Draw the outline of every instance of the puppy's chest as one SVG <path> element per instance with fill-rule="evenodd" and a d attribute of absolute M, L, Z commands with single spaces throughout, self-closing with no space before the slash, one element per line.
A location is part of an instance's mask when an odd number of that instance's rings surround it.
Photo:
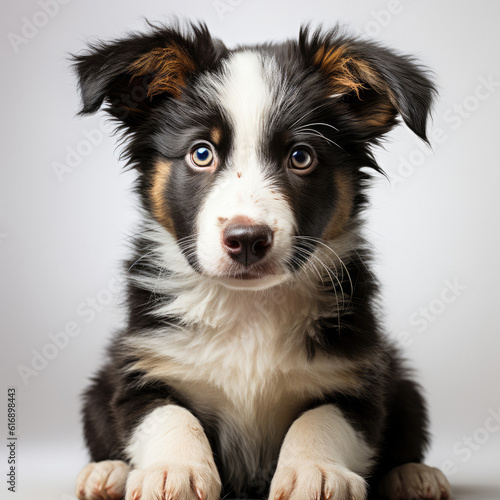
<path fill-rule="evenodd" d="M 179 373 L 170 382 L 206 410 L 212 412 L 238 415 L 239 419 L 253 420 L 254 426 L 258 424 L 257 420 L 268 411 L 284 408 L 283 403 L 288 401 L 288 407 L 294 401 L 297 405 L 302 400 L 322 394 L 321 372 L 323 367 L 316 363 L 309 362 L 304 352 L 296 346 L 287 346 L 285 340 L 279 338 L 277 332 L 264 331 L 256 326 L 241 325 L 230 333 L 216 335 L 205 345 L 193 345 L 174 359 L 166 360 L 166 364 L 174 366 Z"/>
<path fill-rule="evenodd" d="M 159 335 L 140 346 L 142 354 L 135 367 L 146 373 L 148 378 L 164 381 L 186 399 L 199 415 L 207 415 L 243 434 L 250 433 L 267 441 L 281 438 L 280 432 L 289 426 L 297 414 L 313 400 L 331 392 L 354 392 L 359 384 L 356 366 L 349 362 L 330 356 L 318 355 L 312 360 L 308 359 L 304 342 L 287 336 L 288 332 L 277 328 L 271 324 L 256 321 L 233 324 L 230 328 L 219 330 L 193 328 L 172 334 Z"/>

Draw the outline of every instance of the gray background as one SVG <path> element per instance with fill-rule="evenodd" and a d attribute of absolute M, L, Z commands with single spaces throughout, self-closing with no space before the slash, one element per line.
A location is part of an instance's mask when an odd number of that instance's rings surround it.
<path fill-rule="evenodd" d="M 498 481 L 500 426 L 486 428 L 490 413 L 500 414 L 500 397 L 498 259 L 500 252 L 498 232 L 499 144 L 498 108 L 500 101 L 500 78 L 498 26 L 500 3 L 488 0 L 464 1 L 414 1 L 408 0 L 344 1 L 185 0 L 181 1 L 66 1 L 44 14 L 43 1 L 4 1 L 0 23 L 2 60 L 1 126 L 2 158 L 0 190 L 1 350 L 2 395 L 0 428 L 5 430 L 7 386 L 18 387 L 18 498 L 69 500 L 72 496 L 74 476 L 87 460 L 81 437 L 78 396 L 101 361 L 103 349 L 112 331 L 121 324 L 120 291 L 111 278 L 119 276 L 120 260 L 127 255 L 127 241 L 136 229 L 135 202 L 130 190 L 134 174 L 121 172 L 115 139 L 102 131 L 105 127 L 103 117 L 75 118 L 78 106 L 74 77 L 68 69 L 67 53 L 81 51 L 86 40 L 108 39 L 145 26 L 143 18 L 166 21 L 171 14 L 205 21 L 214 34 L 230 45 L 296 37 L 300 23 L 309 20 L 330 26 L 339 21 L 404 52 L 415 54 L 437 73 L 440 95 L 431 128 L 434 132 L 433 152 L 425 148 L 404 126 L 397 129 L 377 154 L 393 184 L 381 178 L 374 183 L 366 236 L 375 248 L 377 271 L 383 283 L 384 322 L 410 358 L 427 393 L 435 439 L 427 461 L 440 467 L 446 460 L 452 469 L 451 480 L 461 498 L 498 498 L 491 488 Z M 81 330 L 78 334 L 56 349 L 48 346 L 69 322 Z M 5 441 L 0 445 L 2 479 L 6 470 Z M 6 484 L 1 479 L 0 498 L 7 498 Z M 61 166 L 72 167 L 69 172 L 55 174 Z M 34 369 L 23 378 L 18 370 Z"/>

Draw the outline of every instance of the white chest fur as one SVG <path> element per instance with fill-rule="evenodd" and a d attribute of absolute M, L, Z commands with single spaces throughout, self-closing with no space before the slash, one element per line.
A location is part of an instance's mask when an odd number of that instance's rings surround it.
<path fill-rule="evenodd" d="M 225 469 L 232 478 L 257 476 L 268 473 L 277 457 L 279 447 L 288 428 L 296 416 L 312 400 L 330 391 L 355 391 L 359 384 L 353 363 L 320 354 L 308 361 L 305 346 L 306 336 L 312 334 L 316 319 L 337 310 L 329 301 L 311 295 L 311 290 L 286 285 L 272 291 L 254 292 L 230 290 L 220 285 L 208 288 L 198 283 L 157 311 L 162 315 L 175 315 L 184 319 L 185 326 L 149 332 L 143 336 L 129 339 L 128 343 L 141 358 L 133 367 L 144 371 L 148 378 L 164 381 L 184 395 L 199 413 L 214 418 L 218 423 L 218 438 Z"/>

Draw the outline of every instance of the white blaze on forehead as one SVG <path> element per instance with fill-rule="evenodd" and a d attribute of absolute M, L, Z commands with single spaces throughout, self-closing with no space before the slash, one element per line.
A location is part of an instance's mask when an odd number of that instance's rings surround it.
<path fill-rule="evenodd" d="M 235 152 L 239 150 L 251 150 L 255 151 L 261 138 L 264 125 L 269 118 L 269 114 L 273 101 L 273 90 L 270 84 L 271 64 L 269 60 L 264 61 L 260 53 L 246 51 L 235 54 L 227 63 L 225 75 L 220 91 L 220 99 L 222 107 L 230 118 L 233 126 Z"/>
<path fill-rule="evenodd" d="M 199 262 L 205 270 L 215 274 L 223 272 L 232 262 L 221 244 L 221 233 L 224 228 L 220 220 L 228 221 L 237 216 L 244 216 L 259 224 L 267 224 L 274 232 L 274 243 L 268 258 L 281 262 L 291 254 L 291 241 L 295 223 L 291 207 L 266 173 L 271 166 L 266 164 L 260 152 L 266 141 L 265 131 L 273 108 L 276 104 L 277 80 L 279 73 L 273 60 L 253 51 L 243 51 L 235 54 L 227 61 L 224 69 L 223 76 L 211 82 L 215 94 L 232 130 L 232 143 L 230 152 L 223 169 L 205 199 L 197 220 L 198 234 L 197 245 Z"/>

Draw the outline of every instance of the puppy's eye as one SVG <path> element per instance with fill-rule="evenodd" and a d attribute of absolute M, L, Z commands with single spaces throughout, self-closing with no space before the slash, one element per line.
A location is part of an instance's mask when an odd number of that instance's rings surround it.
<path fill-rule="evenodd" d="M 209 147 L 202 146 L 195 149 L 192 153 L 192 158 L 194 163 L 198 166 L 203 167 L 210 166 L 213 161 L 213 153 Z"/>
<path fill-rule="evenodd" d="M 293 149 L 290 155 L 290 168 L 294 170 L 299 171 L 303 173 L 310 170 L 314 166 L 315 160 L 314 153 L 310 149 L 306 147 L 300 146 Z"/>
<path fill-rule="evenodd" d="M 216 160 L 214 151 L 211 145 L 203 143 L 202 144 L 198 144 L 193 147 L 189 155 L 189 159 L 192 165 L 197 168 L 207 168 L 214 167 Z"/>

